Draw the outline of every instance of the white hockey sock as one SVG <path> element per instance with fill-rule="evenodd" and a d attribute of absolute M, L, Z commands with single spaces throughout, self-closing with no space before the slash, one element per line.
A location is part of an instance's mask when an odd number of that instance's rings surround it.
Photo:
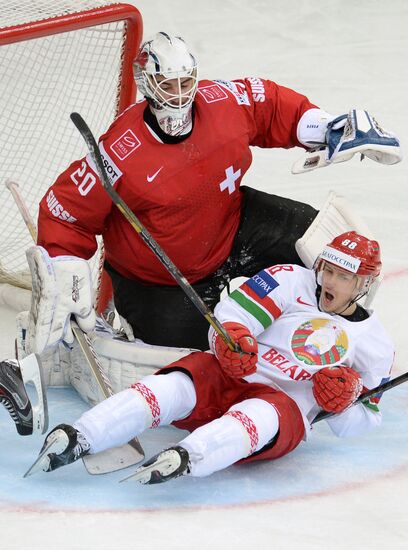
<path fill-rule="evenodd" d="M 231 407 L 225 415 L 197 429 L 179 443 L 183 447 L 189 452 L 191 465 L 190 474 L 196 477 L 203 477 L 225 468 L 265 446 L 277 433 L 279 426 L 279 418 L 276 409 L 269 403 L 261 399 L 254 398 L 242 402 Z"/>
<path fill-rule="evenodd" d="M 188 416 L 194 408 L 196 404 L 196 393 L 194 385 L 192 381 L 188 375 L 179 371 L 173 371 L 168 374 L 158 375 L 150 375 L 143 378 L 136 386 L 143 385 L 152 393 L 159 407 L 159 417 L 157 417 L 157 412 L 155 409 L 155 403 L 151 404 L 148 398 L 148 403 L 153 416 L 152 427 L 168 425 L 176 420 L 180 420 Z M 143 388 L 138 389 L 143 395 Z"/>
<path fill-rule="evenodd" d="M 141 433 L 147 428 L 170 424 L 171 422 L 188 416 L 196 404 L 196 395 L 193 383 L 186 374 L 177 371 L 164 375 L 151 375 L 144 378 L 133 387 L 122 391 L 105 400 L 86 412 L 74 423 L 74 427 L 82 433 L 90 444 L 90 453 L 96 453 L 108 448 L 122 445 Z"/>

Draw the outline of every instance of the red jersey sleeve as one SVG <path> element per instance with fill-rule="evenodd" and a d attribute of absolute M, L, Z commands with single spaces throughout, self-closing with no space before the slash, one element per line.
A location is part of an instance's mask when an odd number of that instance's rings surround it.
<path fill-rule="evenodd" d="M 249 99 L 249 105 L 245 106 L 251 130 L 250 137 L 250 145 L 266 148 L 290 148 L 295 146 L 304 147 L 297 139 L 297 125 L 304 112 L 317 106 L 311 103 L 307 97 L 289 88 L 277 84 L 271 81 L 259 78 L 247 78 L 240 80 L 234 80 L 235 84 L 245 89 Z"/>
<path fill-rule="evenodd" d="M 72 255 L 88 259 L 94 254 L 97 248 L 95 235 L 103 233 L 104 222 L 112 207 L 112 202 L 104 190 L 95 172 L 91 167 L 86 157 L 73 163 L 61 174 L 42 199 L 39 206 L 38 229 L 38 245 L 43 246 L 52 257 L 60 255 Z"/>

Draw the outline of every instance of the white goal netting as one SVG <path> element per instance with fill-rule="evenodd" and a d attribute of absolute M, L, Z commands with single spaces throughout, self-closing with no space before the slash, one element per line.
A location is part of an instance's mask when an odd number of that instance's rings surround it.
<path fill-rule="evenodd" d="M 17 182 L 32 217 L 36 220 L 39 201 L 56 178 L 72 161 L 87 153 L 86 145 L 70 119 L 70 112 L 77 111 L 82 115 L 96 136 L 104 132 L 117 113 L 133 100 L 134 88 L 131 64 L 141 40 L 142 24 L 140 13 L 133 6 L 105 1 L 0 0 L 0 105 L 1 121 L 0 146 L 0 282 L 30 289 L 30 279 L 24 250 L 32 245 L 32 239 L 5 184 L 8 179 Z M 95 282 L 98 277 L 98 260 L 93 259 Z"/>

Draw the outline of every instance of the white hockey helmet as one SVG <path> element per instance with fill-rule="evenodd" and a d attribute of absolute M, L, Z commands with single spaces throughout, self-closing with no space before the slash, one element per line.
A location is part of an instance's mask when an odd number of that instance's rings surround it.
<path fill-rule="evenodd" d="M 134 74 L 139 91 L 148 101 L 157 119 L 160 126 L 165 133 L 176 136 L 184 134 L 190 131 L 192 126 L 192 106 L 198 85 L 196 60 L 182 38 L 162 32 L 158 32 L 153 39 L 143 43 L 140 51 L 134 63 Z"/>

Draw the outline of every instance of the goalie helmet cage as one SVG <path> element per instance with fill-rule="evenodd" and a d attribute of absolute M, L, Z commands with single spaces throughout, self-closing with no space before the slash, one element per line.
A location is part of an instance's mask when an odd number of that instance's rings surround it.
<path fill-rule="evenodd" d="M 32 245 L 31 237 L 5 184 L 9 180 L 17 182 L 24 200 L 33 218 L 37 219 L 39 202 L 55 179 L 69 164 L 87 154 L 86 145 L 70 119 L 71 112 L 76 111 L 84 116 L 96 135 L 101 135 L 119 113 L 134 101 L 135 91 L 132 64 L 141 42 L 143 29 L 141 13 L 132 5 L 99 0 L 0 0 L 0 108 L 1 118 L 0 157 L 1 161 L 0 180 L 0 302 L 20 310 L 28 295 L 22 300 L 18 298 L 17 288 L 31 289 L 31 281 L 25 254 L 26 249 Z M 100 246 L 97 253 L 90 261 L 97 294 L 101 276 Z"/>

